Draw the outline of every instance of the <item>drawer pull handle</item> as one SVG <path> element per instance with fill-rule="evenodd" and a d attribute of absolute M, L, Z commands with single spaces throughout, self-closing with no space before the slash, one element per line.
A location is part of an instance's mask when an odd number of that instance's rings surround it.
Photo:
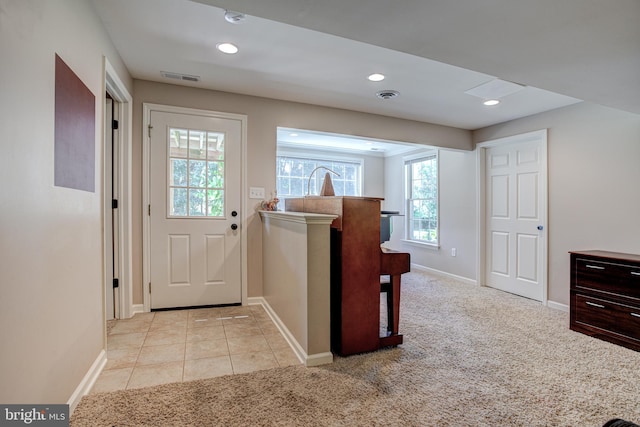
<path fill-rule="evenodd" d="M 640 314 L 635 313 L 631 312 L 630 314 L 631 316 L 640 318 Z"/>
<path fill-rule="evenodd" d="M 591 269 L 604 270 L 605 268 L 600 266 L 592 265 L 588 265 L 587 263 L 586 267 Z"/>
<path fill-rule="evenodd" d="M 605 308 L 605 306 L 600 304 L 597 304 L 592 302 L 586 301 L 585 303 L 590 306 L 600 308 Z"/>
<path fill-rule="evenodd" d="M 640 276 L 640 272 L 631 272 L 631 275 L 638 276 Z"/>

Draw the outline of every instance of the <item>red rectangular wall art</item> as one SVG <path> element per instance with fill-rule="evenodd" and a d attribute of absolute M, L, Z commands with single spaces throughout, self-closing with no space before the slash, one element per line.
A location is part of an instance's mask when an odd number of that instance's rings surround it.
<path fill-rule="evenodd" d="M 57 54 L 55 60 L 55 131 L 54 154 L 54 185 L 91 192 L 95 192 L 95 96 Z"/>

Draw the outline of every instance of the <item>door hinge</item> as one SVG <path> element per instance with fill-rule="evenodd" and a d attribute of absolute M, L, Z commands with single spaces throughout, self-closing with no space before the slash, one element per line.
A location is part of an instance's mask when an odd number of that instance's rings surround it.
<path fill-rule="evenodd" d="M 114 278 L 113 281 L 113 288 L 119 288 L 119 280 L 118 278 Z"/>
<path fill-rule="evenodd" d="M 148 208 L 148 216 L 152 215 L 151 214 L 151 207 L 149 203 Z"/>
<path fill-rule="evenodd" d="M 118 200 L 116 199 L 112 199 L 112 209 L 117 209 L 118 207 Z"/>
<path fill-rule="evenodd" d="M 149 294 L 151 294 L 151 282 L 149 282 Z"/>
<path fill-rule="evenodd" d="M 153 126 L 149 124 L 148 127 L 148 136 L 150 139 L 151 135 L 151 130 L 153 127 Z"/>
<path fill-rule="evenodd" d="M 119 124 L 118 120 L 112 120 L 112 130 L 118 130 L 119 126 Z"/>

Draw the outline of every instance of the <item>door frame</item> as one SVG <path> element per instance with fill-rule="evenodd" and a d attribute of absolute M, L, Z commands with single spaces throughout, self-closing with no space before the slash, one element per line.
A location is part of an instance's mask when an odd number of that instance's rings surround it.
<path fill-rule="evenodd" d="M 241 122 L 241 161 L 240 186 L 241 190 L 240 201 L 241 263 L 241 305 L 247 305 L 247 227 L 248 213 L 246 208 L 247 204 L 248 192 L 246 185 L 247 179 L 247 115 L 231 113 L 150 103 L 143 103 L 143 122 L 142 131 L 143 151 L 142 155 L 143 169 L 142 183 L 143 201 L 142 207 L 143 227 L 143 303 L 145 313 L 150 311 L 150 258 L 149 254 L 150 242 L 150 221 L 148 213 L 148 207 L 150 203 L 150 184 L 149 180 L 150 166 L 150 142 L 149 129 L 152 111 L 180 114 L 196 115 L 214 118 L 237 120 Z"/>
<path fill-rule="evenodd" d="M 118 299 L 113 301 L 120 318 L 130 318 L 134 313 L 132 287 L 133 280 L 132 271 L 132 211 L 131 207 L 132 179 L 132 97 L 124 84 L 107 58 L 103 56 L 104 81 L 103 96 L 108 92 L 113 99 L 119 103 L 118 116 L 113 118 L 119 121 L 119 131 L 112 145 L 117 146 L 118 160 L 117 193 L 119 197 L 117 213 L 119 225 L 118 233 L 119 243 L 119 250 L 117 254 L 119 270 L 119 286 Z M 107 149 L 103 130 L 102 134 L 103 142 L 102 153 L 103 181 L 102 185 L 103 199 L 103 287 L 104 291 L 103 316 L 106 320 L 106 292 L 112 291 L 113 284 L 109 279 L 111 272 L 107 271 L 107 257 L 113 256 L 112 249 L 112 238 L 104 232 L 108 229 L 104 223 L 112 219 L 112 195 L 108 194 L 106 180 L 111 178 L 111 159 L 107 157 Z"/>
<path fill-rule="evenodd" d="M 117 212 L 112 210 L 109 217 L 109 198 L 116 199 L 117 187 L 112 184 L 117 183 L 117 162 L 117 144 L 113 143 L 117 136 L 117 132 L 114 132 L 113 125 L 120 104 L 110 96 L 110 92 L 106 91 L 103 117 L 104 131 L 104 222 L 105 267 L 105 315 L 106 321 L 120 317 L 118 300 L 119 294 L 109 283 L 113 283 L 115 277 L 119 277 L 119 269 L 117 265 L 119 250 L 117 242 L 119 237 L 117 223 L 118 223 Z M 112 257 L 108 255 L 111 248 Z"/>
<path fill-rule="evenodd" d="M 547 149 L 548 141 L 547 137 L 548 133 L 547 128 L 535 131 L 496 139 L 476 144 L 477 195 L 476 214 L 477 221 L 476 274 L 478 286 L 487 286 L 486 256 L 485 252 L 488 230 L 487 226 L 486 209 L 487 186 L 486 179 L 486 149 L 504 145 L 537 140 L 541 142 L 541 165 L 540 169 L 541 177 L 541 184 L 544 194 L 543 201 L 544 205 L 541 209 L 541 223 L 543 227 L 541 239 L 542 249 L 542 274 L 541 283 L 543 290 L 541 303 L 546 306 L 548 302 L 548 166 Z"/>

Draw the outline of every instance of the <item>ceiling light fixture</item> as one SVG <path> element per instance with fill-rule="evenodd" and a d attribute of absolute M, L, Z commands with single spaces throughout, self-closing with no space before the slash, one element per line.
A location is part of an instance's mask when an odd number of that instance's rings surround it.
<path fill-rule="evenodd" d="M 242 13 L 228 10 L 226 10 L 224 16 L 225 20 L 228 22 L 235 24 L 239 24 L 245 21 L 246 17 L 246 15 Z"/>
<path fill-rule="evenodd" d="M 486 100 L 482 103 L 486 106 L 494 106 L 500 103 L 500 100 L 494 99 L 488 99 L 490 100 Z"/>
<path fill-rule="evenodd" d="M 385 75 L 379 73 L 375 73 L 368 76 L 368 80 L 375 82 L 377 82 L 381 81 L 385 79 Z"/>
<path fill-rule="evenodd" d="M 238 47 L 231 43 L 221 43 L 216 45 L 217 49 L 222 52 L 228 54 L 234 54 L 238 52 Z"/>

